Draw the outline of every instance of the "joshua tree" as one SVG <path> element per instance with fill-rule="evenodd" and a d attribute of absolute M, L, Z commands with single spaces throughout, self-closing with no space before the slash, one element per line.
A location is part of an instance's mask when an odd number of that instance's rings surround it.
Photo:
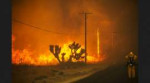
<path fill-rule="evenodd" d="M 59 55 L 61 51 L 61 47 L 60 47 L 57 45 L 53 46 L 55 45 L 50 45 L 50 52 L 54 53 L 53 54 L 59 62 L 60 64 L 61 62 L 59 58 Z"/>
<path fill-rule="evenodd" d="M 85 50 L 83 49 L 81 49 L 80 53 L 76 53 L 75 55 L 75 59 L 78 60 L 81 58 L 85 58 L 83 57 L 81 57 L 84 52 L 85 54 Z"/>
<path fill-rule="evenodd" d="M 68 61 L 68 62 L 72 62 L 72 58 L 76 58 L 74 59 L 79 60 L 80 58 L 84 58 L 82 57 L 81 57 L 84 52 L 85 54 L 85 50 L 83 49 L 81 49 L 80 53 L 77 53 L 77 52 L 81 46 L 82 45 L 78 45 L 80 44 L 78 43 L 73 42 L 73 43 L 69 45 L 69 47 L 71 50 L 72 55 L 70 55 L 70 57 Z"/>
<path fill-rule="evenodd" d="M 62 62 L 64 63 L 65 62 L 65 58 L 63 57 L 67 54 L 65 53 L 60 54 L 62 55 Z"/>

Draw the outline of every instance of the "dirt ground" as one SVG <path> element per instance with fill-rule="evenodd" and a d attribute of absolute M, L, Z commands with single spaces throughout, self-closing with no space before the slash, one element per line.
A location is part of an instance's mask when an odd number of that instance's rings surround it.
<path fill-rule="evenodd" d="M 106 69 L 109 65 L 104 63 L 94 64 L 87 64 L 87 65 L 79 63 L 75 63 L 77 64 L 68 64 L 53 66 L 35 66 L 19 65 L 12 65 L 12 83 L 68 83 L 85 78 L 89 76 L 98 71 L 100 71 Z"/>

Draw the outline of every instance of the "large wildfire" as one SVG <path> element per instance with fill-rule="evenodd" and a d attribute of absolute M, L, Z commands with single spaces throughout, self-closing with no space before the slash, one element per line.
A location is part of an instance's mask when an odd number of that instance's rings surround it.
<path fill-rule="evenodd" d="M 58 45 L 62 48 L 60 54 L 66 53 L 64 58 L 66 62 L 70 58 L 71 51 L 68 45 L 74 42 L 79 43 L 83 49 L 84 47 L 84 38 L 85 29 L 84 31 L 85 22 L 84 15 L 80 13 L 87 12 L 92 14 L 87 15 L 87 63 L 98 63 L 102 61 L 107 57 L 117 57 L 119 56 L 113 56 L 111 53 L 113 47 L 113 50 L 119 52 L 121 55 L 126 53 L 125 49 L 131 48 L 138 45 L 133 41 L 136 41 L 137 37 L 136 33 L 138 28 L 137 29 L 138 24 L 137 15 L 137 5 L 131 0 L 124 1 L 120 0 L 117 0 L 118 2 L 111 0 L 109 2 L 109 4 L 107 0 L 13 0 L 12 5 L 12 64 L 40 65 L 56 65 L 60 63 L 50 50 L 48 45 Z M 124 44 L 121 43 L 129 39 L 131 42 L 128 41 Z M 129 33 L 136 34 L 131 36 Z M 77 62 L 74 59 L 73 62 Z M 112 34 L 114 34 L 113 36 L 112 38 Z M 58 58 L 62 58 L 61 56 Z"/>
<path fill-rule="evenodd" d="M 37 54 L 34 50 L 30 50 L 30 48 L 25 48 L 21 50 L 19 49 L 14 49 L 14 47 L 15 39 L 16 39 L 14 35 L 12 35 L 12 64 L 16 64 L 20 65 L 18 64 L 33 65 L 55 65 L 59 64 L 59 63 L 52 53 L 49 50 L 45 51 L 46 52 L 42 54 L 42 53 Z M 64 58 L 66 62 L 69 58 L 71 54 L 71 51 L 69 47 L 68 46 L 73 42 L 69 42 L 64 44 L 63 44 L 62 48 L 61 53 L 66 53 L 66 56 Z M 103 57 L 99 55 L 88 55 L 87 58 L 87 63 L 97 63 L 103 60 L 104 58 L 105 57 L 101 58 Z M 73 59 L 73 62 L 75 62 L 77 61 Z M 82 61 L 84 61 L 84 59 L 79 60 Z"/>
<path fill-rule="evenodd" d="M 101 7 L 96 7 L 100 5 L 96 3 L 98 2 L 88 1 L 84 2 L 84 0 L 76 0 L 74 1 L 70 0 L 66 0 L 65 2 L 61 0 L 42 0 L 32 1 L 23 0 L 19 2 L 16 0 L 14 0 L 12 10 L 12 34 L 13 32 L 12 39 L 12 64 L 17 64 L 38 65 L 55 65 L 59 64 L 59 63 L 56 57 L 51 53 L 49 49 L 49 45 L 53 45 L 57 44 L 61 46 L 61 50 L 60 54 L 65 53 L 66 53 L 64 60 L 67 62 L 71 54 L 71 50 L 68 46 L 75 41 L 76 42 L 80 44 L 83 49 L 84 47 L 84 17 L 81 13 L 84 11 L 90 12 L 95 14 L 93 14 L 88 16 L 87 25 L 87 62 L 88 64 L 101 62 L 104 58 L 101 48 L 102 48 L 102 44 L 99 39 L 96 35 L 96 28 L 101 26 L 98 25 L 104 26 L 103 27 L 103 29 L 109 29 L 110 24 L 112 28 L 112 23 L 111 19 L 108 18 L 106 12 L 105 14 L 101 9 Z M 43 29 L 48 30 L 53 32 L 47 32 L 37 29 L 34 28 L 40 27 L 40 29 Z M 15 21 L 14 19 L 21 21 L 22 22 Z M 81 60 L 79 61 L 84 61 L 84 58 Z M 71 61 L 76 62 L 74 59 Z M 68 35 L 64 35 L 63 33 L 67 34 Z M 89 3 L 91 4 L 89 7 Z M 27 47 L 30 46 L 31 44 L 31 47 Z M 84 53 L 83 56 L 85 55 Z M 58 57 L 61 58 L 63 57 Z"/>

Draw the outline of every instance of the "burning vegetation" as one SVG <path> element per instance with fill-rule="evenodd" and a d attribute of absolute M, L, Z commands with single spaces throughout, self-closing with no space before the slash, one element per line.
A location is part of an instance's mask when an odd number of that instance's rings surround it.
<path fill-rule="evenodd" d="M 81 46 L 79 43 L 73 42 L 74 43 L 70 42 L 65 44 L 61 47 L 58 45 L 50 45 L 49 47 L 49 51 L 47 51 L 43 54 L 37 54 L 36 51 L 25 48 L 21 50 L 19 49 L 14 49 L 14 47 L 15 39 L 16 39 L 14 35 L 12 35 L 12 64 L 22 65 L 20 64 L 29 65 L 36 65 L 34 66 L 43 65 L 55 65 L 65 63 L 82 62 L 84 62 L 85 55 L 85 51 Z M 88 55 L 87 58 L 87 63 L 97 63 L 103 60 L 103 58 L 99 55 Z"/>
<path fill-rule="evenodd" d="M 82 56 L 85 52 L 85 51 L 83 48 L 79 48 L 82 46 L 77 43 L 74 42 L 68 46 L 70 48 L 71 52 L 70 56 L 67 58 L 70 58 L 66 61 L 65 60 L 65 58 L 64 58 L 66 54 L 67 53 L 62 53 L 60 54 L 61 50 L 61 49 L 62 48 L 57 45 L 53 46 L 55 45 L 50 45 L 50 50 L 56 58 L 60 64 L 66 62 L 69 62 L 70 63 L 75 61 L 75 60 L 78 61 L 82 59 L 82 58 L 86 58 L 83 56 Z M 60 61 L 60 56 L 59 55 L 61 55 L 61 56 L 62 57 Z M 79 50 L 81 51 L 78 51 Z M 73 60 L 74 58 L 74 61 Z"/>

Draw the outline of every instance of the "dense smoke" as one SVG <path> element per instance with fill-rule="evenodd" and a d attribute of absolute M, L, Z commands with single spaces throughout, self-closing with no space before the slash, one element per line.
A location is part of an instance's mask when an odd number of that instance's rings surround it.
<path fill-rule="evenodd" d="M 96 54 L 97 52 L 97 41 L 96 32 L 97 28 L 100 28 L 100 47 L 104 55 L 108 56 L 123 58 L 120 56 L 123 56 L 130 51 L 134 51 L 137 55 L 137 47 L 138 41 L 137 37 L 138 25 L 138 19 L 137 0 L 12 0 L 12 33 L 16 38 L 14 48 L 16 49 L 20 49 L 29 48 L 37 52 L 38 53 L 43 53 L 48 50 L 49 50 L 49 45 L 52 44 L 58 44 L 62 46 L 64 44 L 71 41 L 75 41 L 79 43 L 83 46 L 84 46 L 84 17 L 81 13 L 84 11 L 92 13 L 88 15 L 87 24 L 87 50 L 89 55 Z M 16 22 L 16 21 L 13 20 L 16 19 L 24 23 L 29 24 L 33 26 L 38 27 L 42 29 L 45 29 L 52 32 L 48 32 L 34 28 L 30 26 Z M 112 51 L 117 55 L 113 56 Z M 113 35 L 112 32 L 116 32 Z"/>

